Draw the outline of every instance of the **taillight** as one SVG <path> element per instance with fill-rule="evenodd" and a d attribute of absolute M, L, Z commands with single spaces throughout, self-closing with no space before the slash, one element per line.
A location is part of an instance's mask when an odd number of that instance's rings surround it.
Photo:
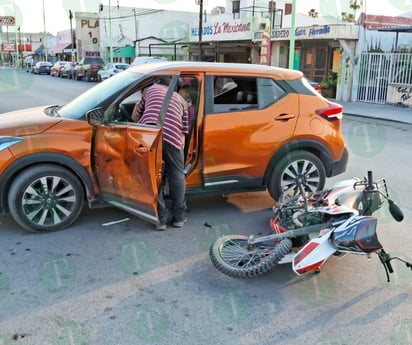
<path fill-rule="evenodd" d="M 343 111 L 343 107 L 339 104 L 332 102 L 328 102 L 328 106 L 325 108 L 317 109 L 316 112 L 317 114 L 325 117 L 331 119 L 335 118 L 340 119 L 342 119 Z"/>

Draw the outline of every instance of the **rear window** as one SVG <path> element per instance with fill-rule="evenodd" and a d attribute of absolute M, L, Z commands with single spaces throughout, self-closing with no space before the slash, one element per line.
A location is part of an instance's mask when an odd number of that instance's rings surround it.
<path fill-rule="evenodd" d="M 104 65 L 103 59 L 94 57 L 88 57 L 90 58 L 85 58 L 84 63 L 85 64 L 100 65 Z"/>
<path fill-rule="evenodd" d="M 271 105 L 287 94 L 287 92 L 274 80 L 269 78 L 229 76 L 218 76 L 210 79 L 213 89 L 213 101 L 206 103 L 207 113 L 217 113 L 226 112 L 245 111 L 255 109 L 262 109 Z"/>

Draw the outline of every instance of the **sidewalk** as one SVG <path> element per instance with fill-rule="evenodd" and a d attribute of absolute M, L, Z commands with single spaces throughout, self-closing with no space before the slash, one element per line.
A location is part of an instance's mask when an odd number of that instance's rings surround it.
<path fill-rule="evenodd" d="M 344 115 L 349 115 L 367 117 L 372 118 L 381 119 L 403 123 L 412 124 L 412 107 L 406 108 L 393 105 L 385 104 L 384 105 L 371 103 L 361 102 L 355 102 L 335 101 L 343 106 L 343 111 Z"/>

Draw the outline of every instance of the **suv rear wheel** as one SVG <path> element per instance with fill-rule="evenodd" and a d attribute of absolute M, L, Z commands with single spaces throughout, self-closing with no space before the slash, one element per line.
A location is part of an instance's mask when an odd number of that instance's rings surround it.
<path fill-rule="evenodd" d="M 8 203 L 11 215 L 18 224 L 29 231 L 36 232 L 49 232 L 63 229 L 73 223 L 78 217 L 82 209 L 84 198 L 84 192 L 81 184 L 78 178 L 72 173 L 66 169 L 59 166 L 45 164 L 29 168 L 18 175 L 13 182 L 10 188 L 8 196 Z"/>
<path fill-rule="evenodd" d="M 268 190 L 273 199 L 278 200 L 281 195 L 285 193 L 291 196 L 299 192 L 299 186 L 302 185 L 304 191 L 311 192 L 320 190 L 324 187 L 326 175 L 324 166 L 321 160 L 315 155 L 309 152 L 303 151 L 295 151 L 282 158 L 276 165 L 272 173 L 268 186 Z"/>

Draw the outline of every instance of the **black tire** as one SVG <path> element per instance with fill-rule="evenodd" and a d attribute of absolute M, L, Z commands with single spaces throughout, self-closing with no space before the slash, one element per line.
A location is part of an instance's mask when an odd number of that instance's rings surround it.
<path fill-rule="evenodd" d="M 283 239 L 277 244 L 270 245 L 264 244 L 257 244 L 252 248 L 248 248 L 248 236 L 238 235 L 229 235 L 218 238 L 212 245 L 209 254 L 212 262 L 219 271 L 229 276 L 237 278 L 251 278 L 265 273 L 274 268 L 292 248 L 292 241 L 288 238 Z"/>
<path fill-rule="evenodd" d="M 91 81 L 91 77 L 89 72 L 86 72 L 85 75 L 85 80 L 86 82 L 90 82 Z"/>
<path fill-rule="evenodd" d="M 268 189 L 269 193 L 273 199 L 278 200 L 282 194 L 286 194 L 292 196 L 300 192 L 298 187 L 302 185 L 304 191 L 313 192 L 324 189 L 326 175 L 325 168 L 321 160 L 315 155 L 309 152 L 303 151 L 294 151 L 282 158 L 276 165 L 271 175 L 268 185 Z"/>
<path fill-rule="evenodd" d="M 55 165 L 44 164 L 32 167 L 25 170 L 16 177 L 11 186 L 8 195 L 8 203 L 11 215 L 18 225 L 31 232 L 50 232 L 64 229 L 73 223 L 79 216 L 83 206 L 84 198 L 84 191 L 81 183 L 75 175 L 66 169 Z"/>

